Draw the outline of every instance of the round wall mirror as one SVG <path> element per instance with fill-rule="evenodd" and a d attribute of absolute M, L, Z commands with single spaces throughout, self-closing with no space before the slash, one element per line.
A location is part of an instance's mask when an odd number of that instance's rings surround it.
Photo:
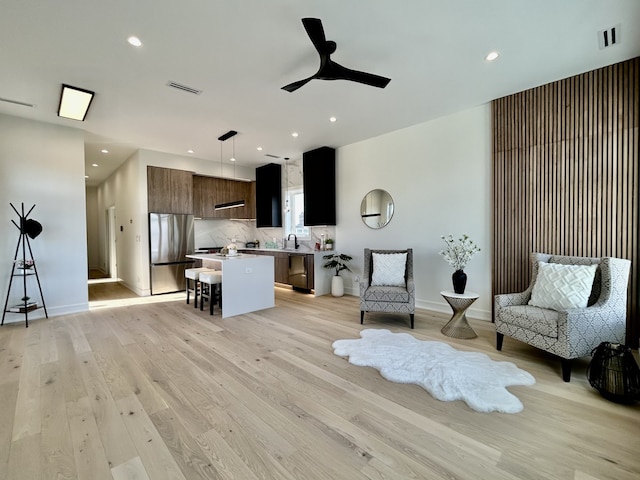
<path fill-rule="evenodd" d="M 370 228 L 377 229 L 384 227 L 390 222 L 394 212 L 394 204 L 393 199 L 387 191 L 380 189 L 376 189 L 367 193 L 362 200 L 360 209 L 362 221 Z"/>

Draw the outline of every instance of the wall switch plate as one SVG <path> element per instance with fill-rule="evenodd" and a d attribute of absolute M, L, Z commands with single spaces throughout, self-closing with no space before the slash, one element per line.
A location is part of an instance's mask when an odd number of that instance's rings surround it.
<path fill-rule="evenodd" d="M 245 267 L 245 274 L 250 274 L 252 273 L 252 269 L 251 267 L 247 267 L 246 269 Z"/>

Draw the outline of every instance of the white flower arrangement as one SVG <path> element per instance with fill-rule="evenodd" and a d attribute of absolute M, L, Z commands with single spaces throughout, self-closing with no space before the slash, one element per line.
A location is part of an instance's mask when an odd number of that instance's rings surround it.
<path fill-rule="evenodd" d="M 456 270 L 460 270 L 464 269 L 475 253 L 482 251 L 465 233 L 461 238 L 455 240 L 452 235 L 444 236 L 441 237 L 447 247 L 438 253 Z"/>

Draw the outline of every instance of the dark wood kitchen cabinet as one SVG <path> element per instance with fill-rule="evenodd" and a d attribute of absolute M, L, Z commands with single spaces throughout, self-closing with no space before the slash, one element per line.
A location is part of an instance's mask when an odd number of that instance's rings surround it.
<path fill-rule="evenodd" d="M 193 178 L 193 198 L 194 212 L 195 216 L 200 218 L 235 219 L 251 219 L 255 218 L 255 194 L 252 184 L 255 182 L 248 182 L 222 178 L 194 175 Z M 229 209 L 215 210 L 215 204 L 231 202 L 231 201 L 244 200 L 246 206 Z"/>
<path fill-rule="evenodd" d="M 281 165 L 271 163 L 266 165 L 256 168 L 256 225 L 258 228 L 265 227 L 282 227 L 282 182 Z"/>
<path fill-rule="evenodd" d="M 303 153 L 303 178 L 304 200 L 304 226 L 336 225 L 336 178 L 335 149 L 328 147 L 322 147 Z"/>
<path fill-rule="evenodd" d="M 151 166 L 147 166 L 148 211 L 156 213 L 193 214 L 193 193 L 192 172 L 180 170 Z"/>
<path fill-rule="evenodd" d="M 275 252 L 274 254 L 275 282 L 285 284 L 289 284 L 289 254 L 281 252 Z"/>
<path fill-rule="evenodd" d="M 199 218 L 211 218 L 214 213 L 215 198 L 216 192 L 211 177 L 195 175 L 193 177 L 193 193 L 194 215 Z"/>
<path fill-rule="evenodd" d="M 238 207 L 230 210 L 230 218 L 239 219 L 256 219 L 255 202 L 255 182 L 237 181 L 230 181 L 230 187 L 228 201 L 244 200 L 245 204 L 243 207 Z"/>

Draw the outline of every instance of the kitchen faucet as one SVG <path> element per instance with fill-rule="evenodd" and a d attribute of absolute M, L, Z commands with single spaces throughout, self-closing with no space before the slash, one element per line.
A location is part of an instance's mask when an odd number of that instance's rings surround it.
<path fill-rule="evenodd" d="M 289 234 L 287 238 L 287 241 L 291 239 L 290 238 L 292 235 L 294 238 L 294 245 L 295 249 L 298 249 L 299 245 L 297 240 L 297 236 L 294 234 Z"/>

